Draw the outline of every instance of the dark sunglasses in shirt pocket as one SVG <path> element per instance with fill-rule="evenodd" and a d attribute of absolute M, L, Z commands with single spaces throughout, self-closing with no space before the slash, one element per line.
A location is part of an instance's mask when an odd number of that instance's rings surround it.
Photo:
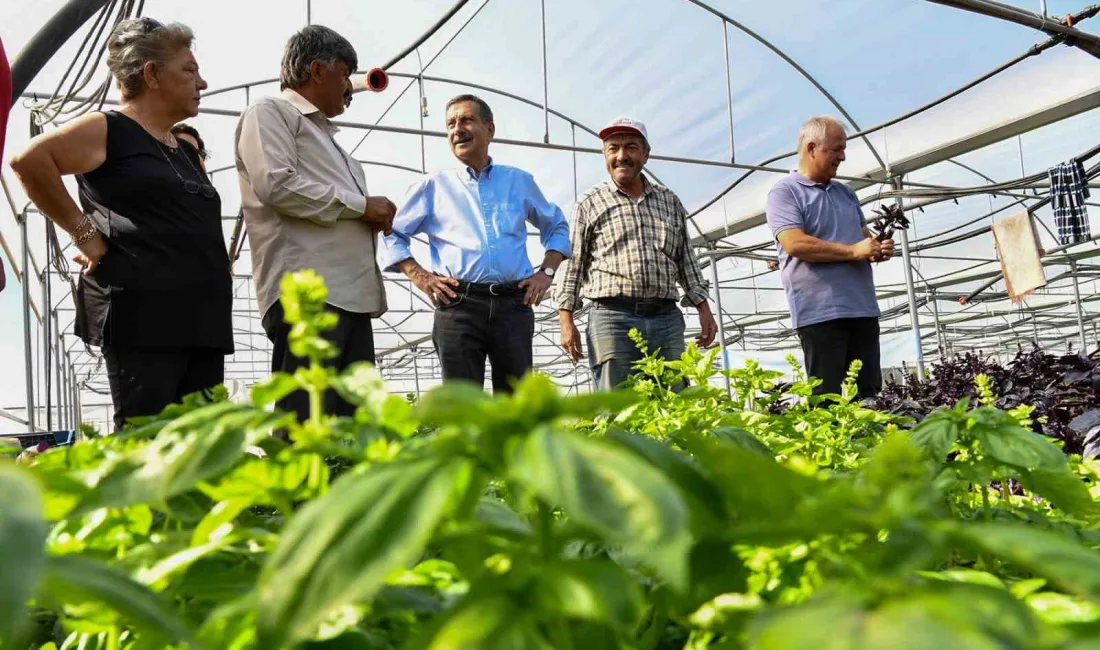
<path fill-rule="evenodd" d="M 435 308 L 438 311 L 443 311 L 451 309 L 462 303 L 465 299 L 465 295 L 457 290 L 456 293 L 456 297 L 452 299 L 447 303 L 442 302 L 442 298 L 438 303 Z"/>

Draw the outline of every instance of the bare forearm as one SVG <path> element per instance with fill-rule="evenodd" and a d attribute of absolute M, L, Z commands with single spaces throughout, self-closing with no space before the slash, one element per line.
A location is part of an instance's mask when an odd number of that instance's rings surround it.
<path fill-rule="evenodd" d="M 411 257 L 397 263 L 396 267 L 410 279 L 415 281 L 419 277 L 428 273 L 415 259 Z"/>
<path fill-rule="evenodd" d="M 68 193 L 56 164 L 49 156 L 35 156 L 31 158 L 24 158 L 12 161 L 13 170 L 26 192 L 28 197 L 38 208 L 45 215 L 59 227 L 71 234 L 78 228 L 84 218 L 83 212 Z"/>
<path fill-rule="evenodd" d="M 556 271 L 565 258 L 563 254 L 558 251 L 552 250 L 547 250 L 544 255 L 544 259 L 541 266 L 544 268 L 554 269 Z"/>
<path fill-rule="evenodd" d="M 559 309 L 559 321 L 562 327 L 574 326 L 573 312 L 572 310 L 564 309 Z"/>
<path fill-rule="evenodd" d="M 857 259 L 851 245 L 827 241 L 808 236 L 804 236 L 786 248 L 789 254 L 803 261 L 814 263 L 849 262 Z"/>

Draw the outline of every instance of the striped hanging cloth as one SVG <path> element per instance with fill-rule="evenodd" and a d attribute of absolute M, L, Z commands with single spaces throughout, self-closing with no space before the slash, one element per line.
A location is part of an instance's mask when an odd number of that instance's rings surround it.
<path fill-rule="evenodd" d="M 1060 164 L 1048 170 L 1052 205 L 1060 243 L 1064 245 L 1086 241 L 1091 238 L 1087 209 L 1084 202 L 1090 195 L 1082 163 L 1078 161 L 1068 161 Z"/>

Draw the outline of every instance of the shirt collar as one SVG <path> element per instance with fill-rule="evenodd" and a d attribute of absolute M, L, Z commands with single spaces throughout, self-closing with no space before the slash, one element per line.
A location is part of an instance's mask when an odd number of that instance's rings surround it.
<path fill-rule="evenodd" d="M 827 188 L 830 184 L 832 180 L 821 183 L 813 181 L 795 169 L 791 173 L 799 184 L 809 187 L 818 187 Z"/>
<path fill-rule="evenodd" d="M 644 174 L 641 177 L 643 185 L 642 199 L 647 196 L 655 189 L 653 185 Z M 616 192 L 624 196 L 632 198 L 632 197 L 620 188 L 617 185 L 613 180 L 609 180 L 606 185 L 611 192 Z"/>
<path fill-rule="evenodd" d="M 320 109 L 294 90 L 288 88 L 283 90 L 282 95 L 288 101 L 298 110 L 304 115 L 308 116 L 315 113 L 320 113 Z M 321 117 L 328 118 L 322 114 Z"/>
<path fill-rule="evenodd" d="M 460 173 L 464 172 L 467 178 L 474 180 L 478 180 L 479 176 L 472 167 L 464 165 L 460 166 Z M 481 177 L 485 177 L 486 179 L 493 168 L 493 160 L 490 155 L 488 163 L 481 173 Z"/>
<path fill-rule="evenodd" d="M 332 121 L 317 107 L 311 102 L 295 91 L 289 88 L 283 90 L 282 96 L 293 106 L 306 117 L 312 120 L 322 128 L 327 133 L 332 136 L 339 132 L 339 128 L 332 124 Z"/>

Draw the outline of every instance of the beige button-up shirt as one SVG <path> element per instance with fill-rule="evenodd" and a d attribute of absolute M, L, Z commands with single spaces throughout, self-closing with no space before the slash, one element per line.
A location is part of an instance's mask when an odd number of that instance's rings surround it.
<path fill-rule="evenodd" d="M 289 88 L 279 96 L 260 99 L 242 114 L 235 136 L 236 161 L 259 306 L 262 315 L 280 298 L 280 282 L 285 273 L 311 268 L 325 279 L 329 304 L 349 311 L 379 317 L 387 308 L 381 273 L 376 261 L 376 232 L 361 218 L 366 208 L 367 188 L 361 165 L 336 144 L 332 136 L 338 130 L 317 107 Z"/>

